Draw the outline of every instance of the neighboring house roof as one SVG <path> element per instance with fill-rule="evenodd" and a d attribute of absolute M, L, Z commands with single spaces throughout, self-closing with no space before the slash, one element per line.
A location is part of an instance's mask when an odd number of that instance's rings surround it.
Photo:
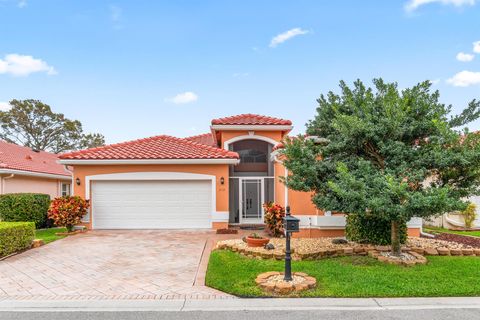
<path fill-rule="evenodd" d="M 261 115 L 251 114 L 242 114 L 240 115 L 232 116 L 223 118 L 213 119 L 211 122 L 212 125 L 284 125 L 288 126 L 292 125 L 292 121 L 288 120 Z"/>
<path fill-rule="evenodd" d="M 213 135 L 212 133 L 207 133 L 203 134 L 187 137 L 183 139 L 190 141 L 195 142 L 209 146 L 216 146 Z"/>
<path fill-rule="evenodd" d="M 238 159 L 239 155 L 235 152 L 230 151 L 183 139 L 165 135 L 162 135 L 126 142 L 73 152 L 61 155 L 59 159 L 66 160 L 160 160 L 209 159 Z"/>
<path fill-rule="evenodd" d="M 28 147 L 21 146 L 3 141 L 0 140 L 0 171 L 15 170 L 35 173 L 59 175 L 69 177 L 71 175 L 65 170 L 63 165 L 57 163 L 58 155 L 52 153 L 41 151 L 37 152 Z"/>

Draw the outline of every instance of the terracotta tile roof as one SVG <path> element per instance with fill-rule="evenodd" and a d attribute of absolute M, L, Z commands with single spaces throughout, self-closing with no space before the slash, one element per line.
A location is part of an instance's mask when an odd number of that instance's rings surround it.
<path fill-rule="evenodd" d="M 60 156 L 61 159 L 84 160 L 125 160 L 186 159 L 238 159 L 239 155 L 235 152 L 230 151 L 206 145 L 180 138 L 164 135 L 152 137 L 89 149 L 64 154 Z"/>
<path fill-rule="evenodd" d="M 222 118 L 214 119 L 211 122 L 212 125 L 290 125 L 293 123 L 289 120 L 288 120 L 261 115 L 249 114 L 243 114 L 239 115 Z"/>
<path fill-rule="evenodd" d="M 213 135 L 212 133 L 204 133 L 206 134 L 195 135 L 197 136 L 192 136 L 184 138 L 186 140 L 210 146 L 216 146 Z"/>
<path fill-rule="evenodd" d="M 64 170 L 64 166 L 57 163 L 58 155 L 43 151 L 37 152 L 34 151 L 30 148 L 6 142 L 0 140 L 0 169 L 8 169 L 25 171 L 30 172 L 54 174 L 68 177 L 70 174 Z"/>

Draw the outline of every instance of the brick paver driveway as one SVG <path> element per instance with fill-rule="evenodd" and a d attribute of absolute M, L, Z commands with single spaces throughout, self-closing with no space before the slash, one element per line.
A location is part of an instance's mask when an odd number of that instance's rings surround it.
<path fill-rule="evenodd" d="M 206 259 L 201 263 L 204 250 L 212 240 L 213 231 L 129 231 L 93 231 L 83 234 L 72 236 L 0 261 L 0 298 L 8 299 L 164 299 L 187 298 L 224 298 L 228 295 L 204 286 L 202 282 L 202 275 L 196 274 L 204 272 Z"/>

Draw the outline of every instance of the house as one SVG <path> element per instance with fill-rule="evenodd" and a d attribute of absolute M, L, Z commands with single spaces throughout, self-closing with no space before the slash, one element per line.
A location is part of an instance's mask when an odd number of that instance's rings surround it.
<path fill-rule="evenodd" d="M 57 197 L 70 194 L 71 186 L 71 173 L 65 170 L 64 166 L 57 163 L 58 155 L 42 151 L 33 150 L 30 148 L 21 146 L 3 141 L 0 141 L 0 194 L 13 193 L 38 193 L 49 194 L 51 198 Z"/>
<path fill-rule="evenodd" d="M 84 219 L 85 226 L 94 229 L 218 228 L 226 228 L 230 224 L 263 224 L 263 203 L 273 201 L 282 205 L 290 205 L 292 213 L 301 219 L 301 231 L 299 235 L 307 237 L 340 236 L 344 234 L 345 218 L 341 215 L 331 215 L 315 208 L 311 200 L 311 194 L 289 190 L 281 182 L 281 176 L 288 176 L 288 172 L 276 156 L 275 148 L 293 128 L 291 121 L 262 115 L 244 114 L 211 120 L 211 133 L 185 138 L 179 138 L 163 135 L 64 154 L 60 156 L 60 163 L 73 167 L 74 193 L 91 200 L 91 211 Z M 421 221 L 410 221 L 410 234 L 419 235 Z"/>

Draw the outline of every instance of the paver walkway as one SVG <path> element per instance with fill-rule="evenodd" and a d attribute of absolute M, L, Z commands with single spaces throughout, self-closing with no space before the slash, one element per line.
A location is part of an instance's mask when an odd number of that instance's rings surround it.
<path fill-rule="evenodd" d="M 84 234 L 72 236 L 0 261 L 0 299 L 32 300 L 141 299 L 204 299 L 233 298 L 228 295 L 203 285 L 204 274 L 197 277 L 197 272 L 204 273 L 209 250 L 216 236 L 213 231 L 167 231 L 155 230 L 129 231 L 91 231 Z"/>

